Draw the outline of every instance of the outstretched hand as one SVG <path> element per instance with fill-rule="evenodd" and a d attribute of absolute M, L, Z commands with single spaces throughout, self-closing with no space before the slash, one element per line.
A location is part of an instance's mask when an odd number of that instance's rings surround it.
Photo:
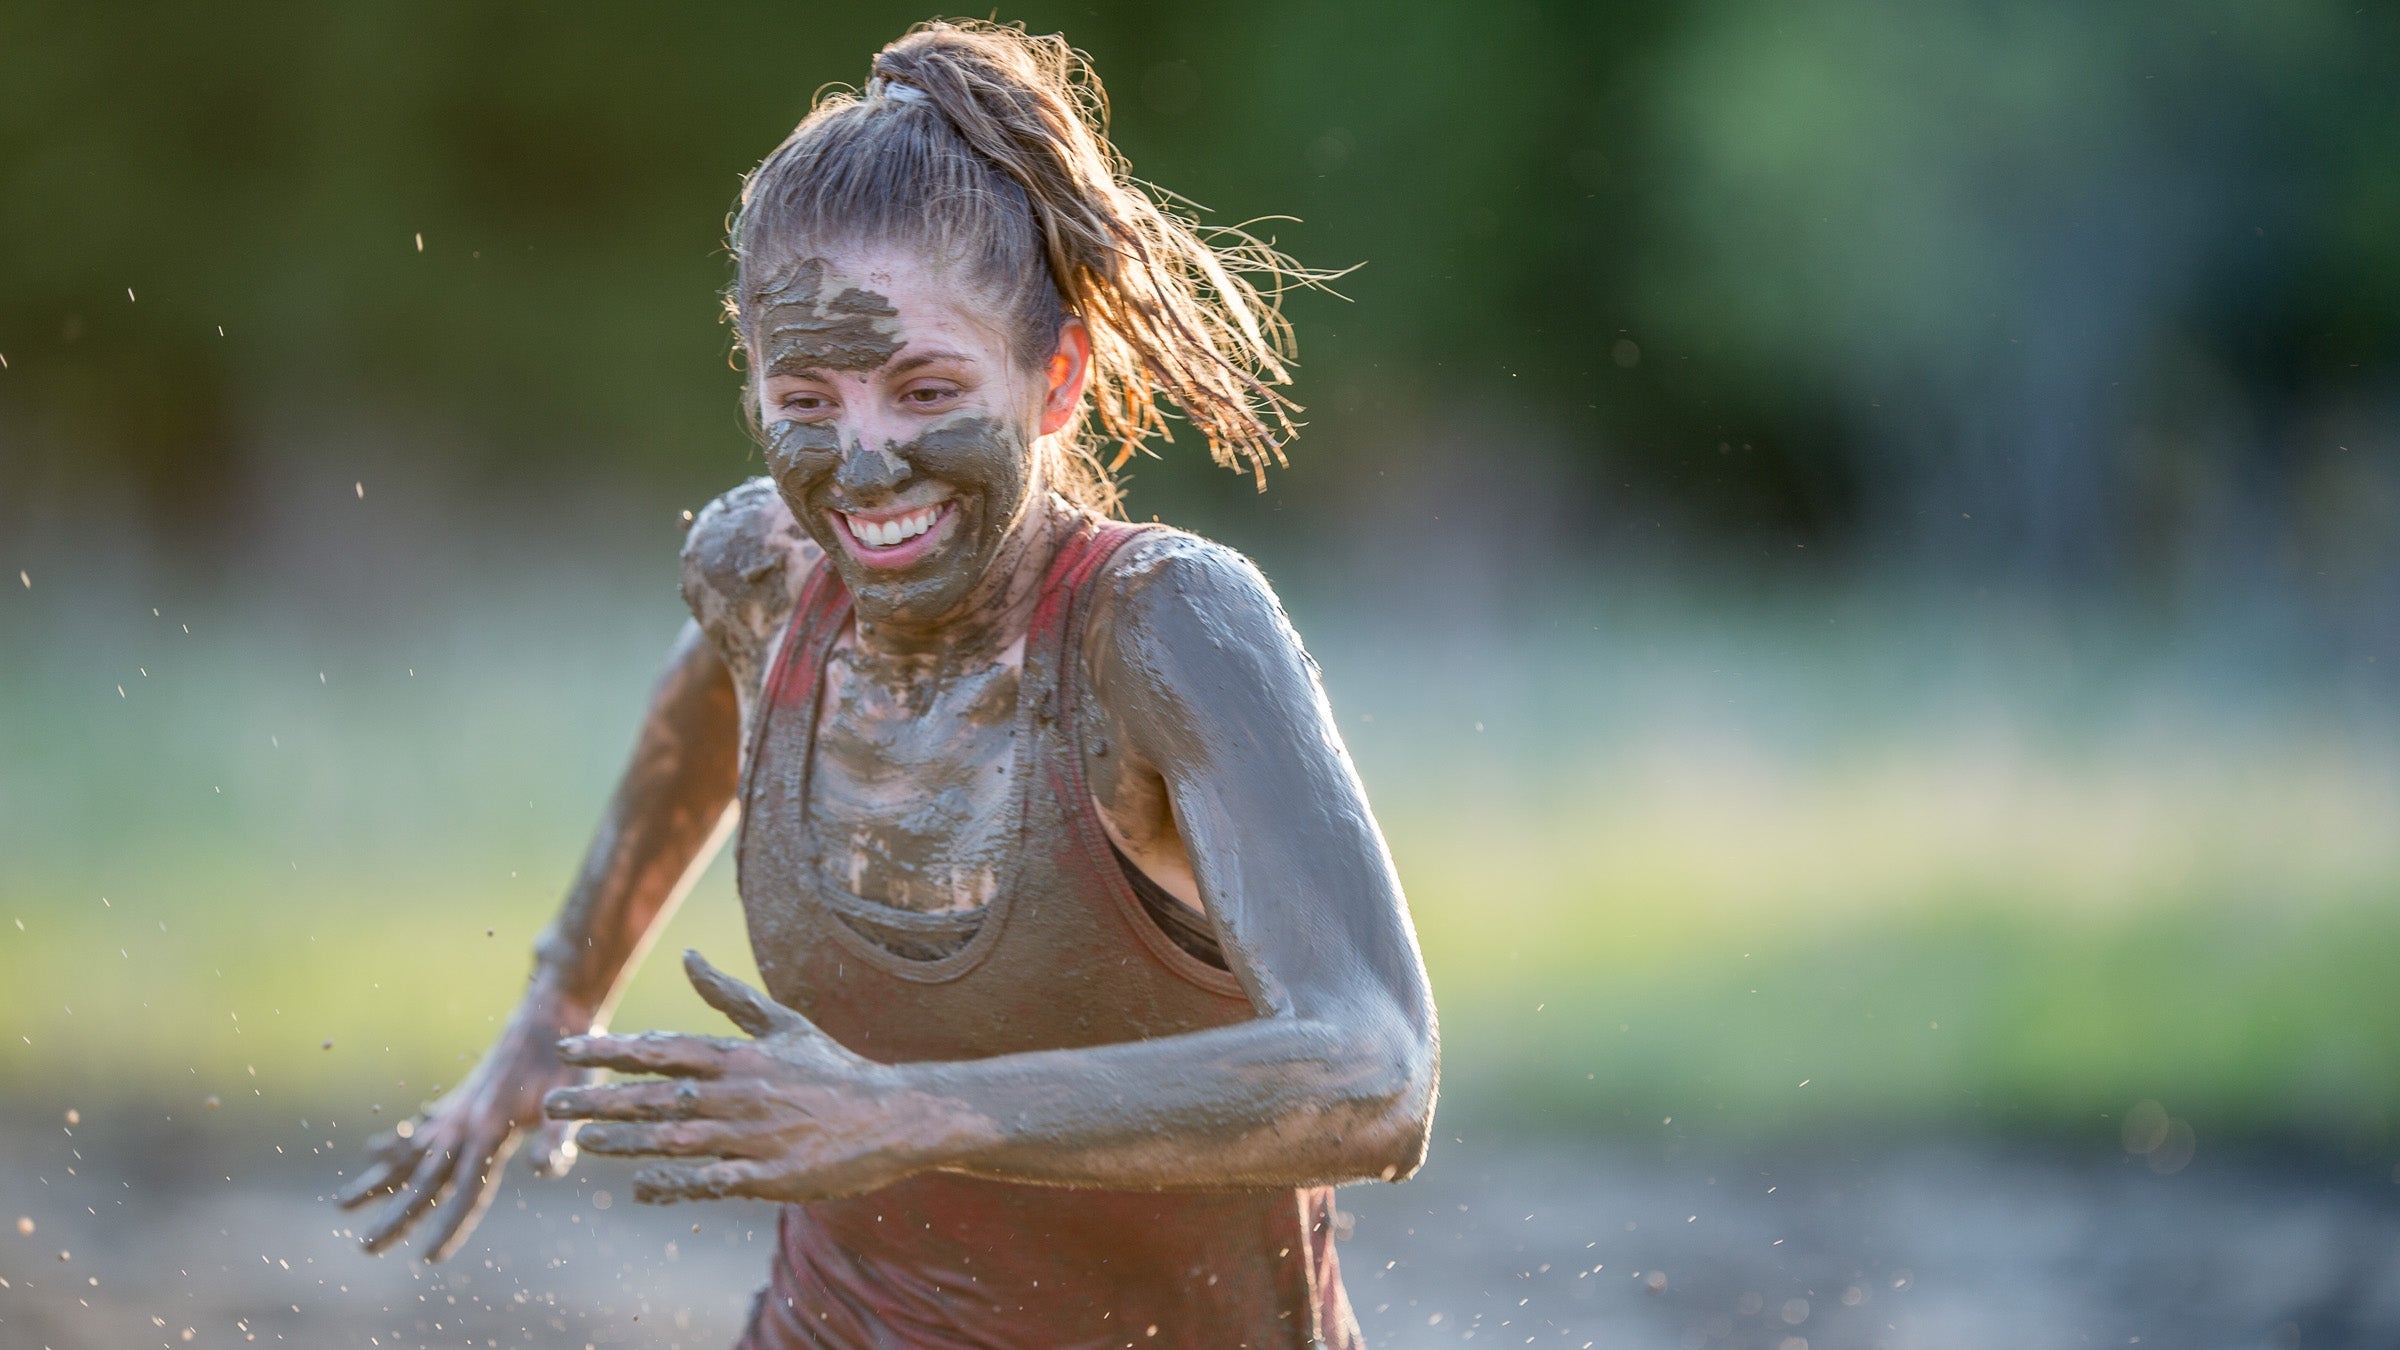
<path fill-rule="evenodd" d="M 946 1150 L 986 1133 L 962 1104 L 913 1089 L 898 1068 L 869 1061 L 841 1046 L 800 1014 L 712 966 L 695 951 L 685 951 L 685 969 L 698 994 L 752 1039 L 661 1033 L 569 1037 L 558 1045 L 565 1064 L 661 1076 L 654 1082 L 558 1088 L 547 1095 L 542 1107 L 553 1120 L 592 1120 L 576 1136 L 581 1148 L 602 1154 L 712 1160 L 659 1164 L 636 1175 L 635 1197 L 649 1203 L 742 1196 L 790 1202 L 826 1199 L 871 1190 L 943 1161 Z"/>
<path fill-rule="evenodd" d="M 434 1216 L 425 1232 L 424 1258 L 429 1264 L 447 1258 L 462 1244 L 493 1199 L 506 1164 L 529 1134 L 535 1142 L 537 1171 L 558 1176 L 571 1168 L 575 1153 L 572 1124 L 545 1119 L 539 1105 L 553 1088 L 590 1080 L 592 1074 L 562 1062 L 557 1051 L 558 1031 L 572 1022 L 553 998 L 529 996 L 468 1079 L 412 1120 L 369 1141 L 370 1166 L 336 1197 L 342 1209 L 356 1209 L 381 1196 L 396 1196 L 360 1239 L 367 1252 L 379 1253 L 400 1241 L 429 1211 Z"/>

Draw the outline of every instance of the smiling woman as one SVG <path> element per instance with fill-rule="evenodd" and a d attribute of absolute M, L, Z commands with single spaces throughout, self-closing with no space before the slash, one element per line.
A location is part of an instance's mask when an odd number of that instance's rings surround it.
<path fill-rule="evenodd" d="M 776 1261 L 744 1346 L 1356 1345 L 1332 1243 L 1334 1183 L 1411 1174 L 1423 1157 L 1437 1079 L 1434 1011 L 1397 877 L 1312 667 L 1268 586 L 1246 559 L 1184 533 L 1114 521 L 1113 467 L 1160 425 L 1162 394 L 1227 464 L 1264 470 L 1287 432 L 1279 319 L 1244 271 L 1308 278 L 1239 238 L 1217 248 L 1135 186 L 1103 136 L 1100 87 L 1065 42 L 983 24 L 925 24 L 878 55 L 867 93 L 824 101 L 749 181 L 736 224 L 733 305 L 770 476 L 729 491 L 695 521 L 682 562 L 691 610 L 627 770 L 510 1026 L 464 1085 L 384 1142 L 344 1202 L 395 1196 L 365 1241 L 381 1250 L 431 1212 L 430 1259 L 456 1249 L 520 1137 L 538 1130 L 553 1171 L 571 1161 L 570 1125 L 590 1151 L 671 1157 L 636 1178 L 643 1201 L 747 1196 L 785 1202 Z M 664 917 L 737 820 L 739 885 L 765 993 L 685 955 L 691 980 L 748 1038 L 602 1034 L 609 1007 Z M 652 1083 L 596 1085 L 600 1069 L 659 1075 Z"/>

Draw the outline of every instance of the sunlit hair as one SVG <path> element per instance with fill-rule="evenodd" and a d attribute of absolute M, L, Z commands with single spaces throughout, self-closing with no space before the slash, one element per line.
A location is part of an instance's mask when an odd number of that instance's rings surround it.
<path fill-rule="evenodd" d="M 1107 514 L 1121 509 L 1115 472 L 1153 437 L 1172 440 L 1161 398 L 1205 437 L 1215 462 L 1252 473 L 1263 488 L 1266 465 L 1282 463 L 1298 407 L 1273 386 L 1288 384 L 1292 336 L 1279 308 L 1285 287 L 1324 280 L 1240 229 L 1206 229 L 1136 179 L 1107 137 L 1107 98 L 1086 57 L 1059 36 L 1030 36 L 1019 27 L 962 20 L 921 23 L 875 56 L 870 86 L 901 94 L 830 92 L 746 181 L 730 237 L 738 268 L 727 306 L 745 351 L 756 349 L 750 296 L 792 258 L 858 247 L 902 245 L 963 273 L 1003 321 L 1014 358 L 1037 370 L 1054 350 L 1066 316 L 1082 318 L 1093 340 L 1088 409 L 1097 413 L 1097 433 L 1080 408 L 1045 468 L 1051 486 L 1082 505 Z"/>

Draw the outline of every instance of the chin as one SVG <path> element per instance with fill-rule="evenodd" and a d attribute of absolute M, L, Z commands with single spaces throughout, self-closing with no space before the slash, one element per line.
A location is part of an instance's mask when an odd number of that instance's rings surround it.
<path fill-rule="evenodd" d="M 960 540 L 953 539 L 931 548 L 905 568 L 877 567 L 846 550 L 838 555 L 838 570 L 861 614 L 872 620 L 930 622 L 955 608 L 973 590 L 981 571 Z"/>

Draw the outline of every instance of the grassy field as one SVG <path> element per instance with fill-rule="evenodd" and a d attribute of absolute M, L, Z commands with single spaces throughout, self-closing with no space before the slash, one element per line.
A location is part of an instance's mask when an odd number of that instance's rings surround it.
<path fill-rule="evenodd" d="M 1446 1020 L 1446 1120 L 1507 1118 L 1577 1130 L 2108 1130 L 2133 1102 L 2153 1099 L 2208 1133 L 2295 1132 L 2372 1147 L 2399 1108 L 2400 754 L 2380 688 L 2327 672 L 2259 671 L 2221 653 L 1993 604 L 1961 612 L 1839 592 L 1728 602 L 1694 594 L 1593 592 L 1530 623 L 1499 617 L 1436 644 L 1364 618 L 1333 584 L 1292 596 L 1402 866 Z M 301 588 L 189 592 L 122 579 L 12 587 L 0 619 L 0 1024 L 0 1092 L 408 1105 L 460 1071 L 504 1014 L 626 745 L 649 670 L 680 612 L 656 575 L 521 567 L 506 586 L 426 583 L 365 613 Z M 720 862 L 661 942 L 747 967 L 727 866 Z M 617 1025 L 713 1026 L 669 961 L 650 963 Z"/>

